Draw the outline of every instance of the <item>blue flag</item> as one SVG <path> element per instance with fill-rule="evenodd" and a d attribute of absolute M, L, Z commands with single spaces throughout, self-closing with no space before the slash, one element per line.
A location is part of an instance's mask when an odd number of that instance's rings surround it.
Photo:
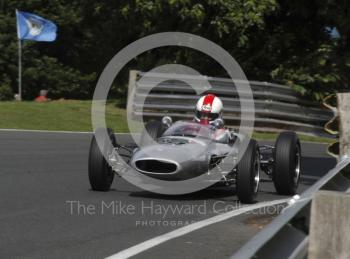
<path fill-rule="evenodd" d="M 22 40 L 45 41 L 55 41 L 56 37 L 57 26 L 51 21 L 43 18 L 34 14 L 29 13 L 25 12 L 16 11 L 17 21 L 17 28 L 18 38 Z"/>

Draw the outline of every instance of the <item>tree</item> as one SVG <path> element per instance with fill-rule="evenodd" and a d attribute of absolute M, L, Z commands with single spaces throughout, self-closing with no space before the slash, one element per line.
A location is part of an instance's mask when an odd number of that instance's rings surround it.
<path fill-rule="evenodd" d="M 23 80 L 25 98 L 32 99 L 41 88 L 48 88 L 53 98 L 91 98 L 97 78 L 110 59 L 125 46 L 144 36 L 159 32 L 178 31 L 193 33 L 211 40 L 226 49 L 239 63 L 250 80 L 274 81 L 289 85 L 301 94 L 319 100 L 326 94 L 346 88 L 349 84 L 350 44 L 350 32 L 348 12 L 350 4 L 344 0 L 339 1 L 329 0 L 292 1 L 274 0 L 161 0 L 107 1 L 79 0 L 75 1 L 61 0 L 46 1 L 40 0 L 31 0 L 23 1 L 0 1 L 0 26 L 3 32 L 0 36 L 0 75 L 0 84 L 11 85 L 12 91 L 16 93 L 17 67 L 17 50 L 15 8 L 35 13 L 52 20 L 58 25 L 58 38 L 54 43 L 24 42 L 24 67 Z M 190 66 L 204 74 L 214 76 L 228 76 L 221 66 L 207 56 L 190 49 L 171 47 L 164 47 L 144 53 L 133 60 L 124 68 L 116 79 L 111 91 L 112 97 L 125 96 L 128 71 L 131 67 L 146 71 L 162 64 L 177 63 Z M 327 28 L 337 28 L 340 33 L 340 39 L 332 38 Z"/>

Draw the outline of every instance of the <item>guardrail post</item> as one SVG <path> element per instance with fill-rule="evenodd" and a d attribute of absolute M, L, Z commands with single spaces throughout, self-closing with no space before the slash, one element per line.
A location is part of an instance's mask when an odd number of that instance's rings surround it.
<path fill-rule="evenodd" d="M 350 195 L 339 192 L 327 191 L 320 191 L 315 194 L 311 208 L 311 216 L 310 229 L 309 244 L 308 259 L 315 259 L 344 258 L 349 258 L 350 234 L 350 225 L 349 221 L 350 209 Z"/>
<path fill-rule="evenodd" d="M 129 73 L 128 91 L 128 98 L 132 98 L 131 93 L 134 88 L 135 90 L 136 85 L 137 75 L 138 71 L 136 70 L 130 70 Z"/>
<path fill-rule="evenodd" d="M 136 83 L 139 71 L 135 70 L 130 70 L 129 73 L 129 78 L 127 96 L 127 111 L 130 112 L 131 112 L 132 117 L 135 118 L 133 113 L 134 109 L 133 107 L 135 95 L 136 87 Z"/>
<path fill-rule="evenodd" d="M 350 157 L 350 93 L 338 93 L 337 96 L 338 106 L 338 110 L 340 121 L 339 129 L 340 151 L 339 158 L 341 159 L 346 157 Z"/>

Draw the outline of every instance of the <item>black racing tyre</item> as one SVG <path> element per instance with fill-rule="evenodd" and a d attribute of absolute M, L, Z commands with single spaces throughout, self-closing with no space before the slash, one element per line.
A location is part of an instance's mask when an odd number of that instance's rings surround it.
<path fill-rule="evenodd" d="M 301 151 L 300 142 L 296 134 L 288 131 L 289 132 L 282 132 L 278 137 L 275 144 L 273 177 L 273 180 L 277 193 L 283 195 L 293 195 L 296 193 L 299 182 L 300 175 L 301 161 Z"/>
<path fill-rule="evenodd" d="M 257 143 L 255 140 L 251 140 L 243 156 L 239 162 L 237 166 L 237 171 L 236 192 L 239 200 L 244 203 L 254 203 L 257 195 L 259 185 L 260 175 L 260 161 L 259 148 Z"/>
<path fill-rule="evenodd" d="M 142 132 L 140 144 L 141 146 L 145 146 L 150 145 L 150 144 L 161 136 L 165 130 L 165 128 L 163 124 L 160 121 L 152 120 L 147 123 L 146 123 L 144 131 Z"/>
<path fill-rule="evenodd" d="M 108 155 L 112 147 L 108 145 L 110 140 L 112 142 L 112 146 L 115 147 L 116 145 L 116 139 L 114 134 L 111 129 L 107 129 L 109 138 L 105 140 L 102 152 L 98 146 L 96 136 L 101 136 L 100 134 L 106 129 L 100 128 L 96 130 L 96 131 L 92 139 L 90 146 L 89 158 L 88 167 L 88 171 L 89 179 L 92 190 L 99 191 L 108 191 L 110 188 L 114 178 L 114 174 L 111 167 L 110 167 L 103 154 Z"/>

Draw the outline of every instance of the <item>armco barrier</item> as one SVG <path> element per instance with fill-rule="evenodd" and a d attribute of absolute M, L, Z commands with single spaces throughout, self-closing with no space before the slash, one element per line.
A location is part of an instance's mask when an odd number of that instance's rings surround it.
<path fill-rule="evenodd" d="M 310 216 L 310 209 L 313 196 L 318 190 L 330 190 L 344 192 L 350 191 L 350 158 L 345 158 L 337 164 L 337 166 L 330 171 L 313 185 L 300 195 L 299 199 L 294 200 L 294 203 L 285 208 L 282 213 L 278 216 L 268 225 L 249 241 L 231 257 L 232 259 L 251 258 L 257 259 L 262 258 L 280 258 L 299 259 L 307 257 L 308 245 L 308 239 Z"/>
<path fill-rule="evenodd" d="M 157 118 L 167 115 L 171 116 L 175 119 L 188 119 L 193 118 L 195 104 L 198 98 L 198 96 L 193 88 L 184 82 L 184 78 L 193 85 L 205 85 L 205 82 L 209 82 L 211 89 L 203 93 L 213 93 L 221 97 L 224 105 L 224 117 L 225 121 L 228 126 L 237 126 L 240 122 L 240 103 L 235 85 L 231 79 L 175 74 L 149 73 L 145 73 L 138 71 L 130 71 L 129 85 L 129 94 L 133 92 L 132 101 L 132 112 L 135 117 L 143 116 L 145 120 L 152 118 Z M 247 82 L 240 81 L 240 83 L 251 87 L 254 96 L 255 112 L 255 130 L 269 131 L 293 130 L 301 133 L 313 135 L 326 135 L 322 126 L 332 117 L 332 112 L 322 108 L 318 103 L 303 99 L 294 92 L 290 87 L 282 85 L 264 82 L 251 81 Z M 145 103 L 141 102 L 145 97 Z M 142 77 L 142 81 L 138 80 Z"/>

